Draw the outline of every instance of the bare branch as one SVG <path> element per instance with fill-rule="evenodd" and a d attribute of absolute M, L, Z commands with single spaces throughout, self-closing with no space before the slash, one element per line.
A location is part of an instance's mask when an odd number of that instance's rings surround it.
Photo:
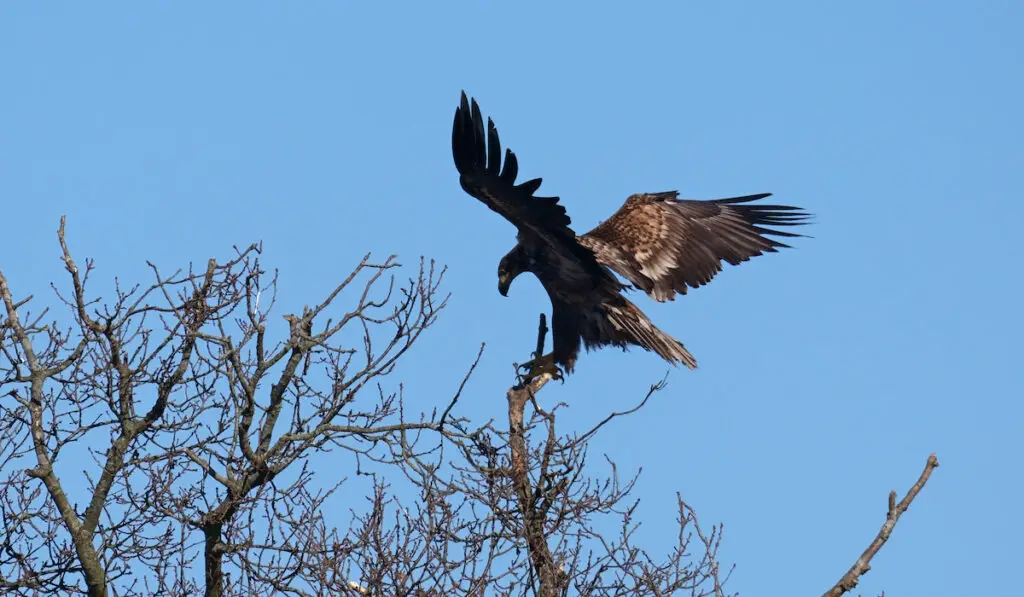
<path fill-rule="evenodd" d="M 895 491 L 891 491 L 888 497 L 888 509 L 886 519 L 876 537 L 853 565 L 836 584 L 823 594 L 823 597 L 837 597 L 855 588 L 859 581 L 860 577 L 871 569 L 870 562 L 889 538 L 897 522 L 902 514 L 907 511 L 911 503 L 929 479 L 933 470 L 940 465 L 934 452 L 928 458 L 924 469 L 918 479 L 899 503 L 895 502 L 897 495 Z"/>

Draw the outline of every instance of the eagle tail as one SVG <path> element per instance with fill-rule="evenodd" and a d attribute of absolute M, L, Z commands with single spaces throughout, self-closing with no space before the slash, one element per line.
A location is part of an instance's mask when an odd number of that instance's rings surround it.
<path fill-rule="evenodd" d="M 674 364 L 681 363 L 690 369 L 697 369 L 697 361 L 681 342 L 657 328 L 642 311 L 631 302 L 620 296 L 621 301 L 605 305 L 605 311 L 609 322 L 614 328 L 618 339 L 654 352 L 670 363 Z"/>

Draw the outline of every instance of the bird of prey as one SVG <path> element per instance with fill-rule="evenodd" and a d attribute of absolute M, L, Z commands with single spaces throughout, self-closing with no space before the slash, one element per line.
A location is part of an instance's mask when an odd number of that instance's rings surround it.
<path fill-rule="evenodd" d="M 516 184 L 518 164 L 515 154 L 506 148 L 503 159 L 497 129 L 489 117 L 486 126 L 476 100 L 469 101 L 464 91 L 455 114 L 452 135 L 452 150 L 462 189 L 516 226 L 518 243 L 498 264 L 498 291 L 505 297 L 513 280 L 523 272 L 533 272 L 551 299 L 553 350 L 524 364 L 528 378 L 546 372 L 556 377 L 572 372 L 581 344 L 589 351 L 604 346 L 637 346 L 656 353 L 670 363 L 696 368 L 696 360 L 682 343 L 657 328 L 623 293 L 635 287 L 661 303 L 708 283 L 722 268 L 723 261 L 733 265 L 788 246 L 770 237 L 798 237 L 802 235 L 768 227 L 803 225 L 811 215 L 798 207 L 752 203 L 771 195 L 767 193 L 712 200 L 682 200 L 677 191 L 631 194 L 617 212 L 592 230 L 578 237 L 570 227 L 571 220 L 557 197 L 535 196 L 542 179 L 538 178 Z M 622 284 L 615 274 L 630 282 Z"/>

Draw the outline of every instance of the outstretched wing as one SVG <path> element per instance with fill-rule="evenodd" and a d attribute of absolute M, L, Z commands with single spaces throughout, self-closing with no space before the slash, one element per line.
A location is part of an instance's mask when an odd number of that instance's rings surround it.
<path fill-rule="evenodd" d="M 515 180 L 518 173 L 518 163 L 514 153 L 506 148 L 503 165 L 498 131 L 489 117 L 485 138 L 483 117 L 475 98 L 471 104 L 463 91 L 460 105 L 455 114 L 452 135 L 452 152 L 462 188 L 470 195 L 478 199 L 517 227 L 520 234 L 539 239 L 557 249 L 570 248 L 580 258 L 587 258 L 596 265 L 593 254 L 578 245 L 575 234 L 570 227 L 571 220 L 557 197 L 539 197 L 534 195 L 543 180 L 538 177 L 516 185 Z"/>
<path fill-rule="evenodd" d="M 809 214 L 797 207 L 749 203 L 772 195 L 768 193 L 706 201 L 680 200 L 676 191 L 661 193 L 631 195 L 613 216 L 579 239 L 579 243 L 594 251 L 599 262 L 611 268 L 658 301 L 674 300 L 676 293 L 686 294 L 688 287 L 697 288 L 709 282 L 722 268 L 722 261 L 736 265 L 753 257 L 789 246 L 769 237 L 798 237 L 802 235 L 767 227 L 805 224 Z"/>

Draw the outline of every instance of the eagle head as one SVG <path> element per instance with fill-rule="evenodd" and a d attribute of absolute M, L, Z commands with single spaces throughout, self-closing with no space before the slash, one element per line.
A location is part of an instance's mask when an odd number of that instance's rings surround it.
<path fill-rule="evenodd" d="M 514 279 L 522 272 L 522 252 L 518 246 L 503 257 L 499 263 L 498 270 L 498 290 L 501 295 L 507 297 L 509 288 Z"/>
<path fill-rule="evenodd" d="M 504 258 L 499 266 L 498 273 L 498 290 L 501 295 L 506 297 L 510 286 L 514 278 L 513 274 L 508 270 Z"/>

